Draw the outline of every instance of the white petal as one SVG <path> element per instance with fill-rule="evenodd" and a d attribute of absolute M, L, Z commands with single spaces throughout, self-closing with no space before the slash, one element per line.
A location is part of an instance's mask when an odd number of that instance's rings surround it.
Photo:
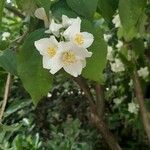
<path fill-rule="evenodd" d="M 41 55 L 45 55 L 50 44 L 50 39 L 48 38 L 45 38 L 41 39 L 37 41 L 34 42 L 34 44 L 36 48 L 40 53 Z"/>
<path fill-rule="evenodd" d="M 36 48 L 40 53 L 42 55 L 47 55 L 47 51 L 48 47 L 52 46 L 52 45 L 56 47 L 57 47 L 58 43 L 55 37 L 53 36 L 49 37 L 51 38 L 44 38 L 34 42 L 34 44 Z"/>
<path fill-rule="evenodd" d="M 39 19 L 44 20 L 44 19 L 46 15 L 45 9 L 42 7 L 43 8 L 38 8 L 35 12 L 34 14 L 36 18 L 37 17 Z"/>
<path fill-rule="evenodd" d="M 43 68 L 48 69 L 50 69 L 53 64 L 52 65 L 52 60 L 47 56 L 43 56 Z"/>
<path fill-rule="evenodd" d="M 64 31 L 63 36 L 68 40 L 72 39 L 75 34 L 80 33 L 81 24 L 81 20 L 82 19 L 78 18 L 70 25 L 72 26 L 70 26 Z"/>
<path fill-rule="evenodd" d="M 94 37 L 91 33 L 85 32 L 80 33 L 82 34 L 84 38 L 84 42 L 82 46 L 81 44 L 82 47 L 87 48 L 91 46 L 94 40 Z"/>
<path fill-rule="evenodd" d="M 75 53 L 76 55 L 82 59 L 86 58 L 87 57 L 91 57 L 92 56 L 92 52 L 88 52 L 88 50 L 84 48 L 78 46 L 72 42 L 61 42 L 60 44 L 59 42 L 58 51 L 71 51 Z"/>
<path fill-rule="evenodd" d="M 34 16 L 41 20 L 43 20 L 46 28 L 49 26 L 49 22 L 44 8 L 42 7 L 43 8 L 39 8 L 35 11 L 34 15 L 36 15 Z"/>
<path fill-rule="evenodd" d="M 75 77 L 76 77 L 81 74 L 83 66 L 83 63 L 81 61 L 77 61 L 76 63 L 69 65 L 64 65 L 63 67 L 65 71 Z"/>
<path fill-rule="evenodd" d="M 50 70 L 51 68 L 50 72 L 51 74 L 55 74 L 57 72 L 62 68 L 62 64 L 61 60 L 60 56 L 61 57 L 60 53 L 58 53 L 57 56 L 52 59 L 52 64 Z"/>

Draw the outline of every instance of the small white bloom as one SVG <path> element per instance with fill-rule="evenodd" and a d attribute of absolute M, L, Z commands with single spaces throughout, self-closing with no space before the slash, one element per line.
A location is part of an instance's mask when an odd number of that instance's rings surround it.
<path fill-rule="evenodd" d="M 63 36 L 68 40 L 76 44 L 81 47 L 86 48 L 90 47 L 94 40 L 94 38 L 92 34 L 87 32 L 80 32 L 81 26 L 81 20 L 79 17 L 75 20 L 74 21 L 71 26 L 70 26 L 64 31 Z"/>
<path fill-rule="evenodd" d="M 108 46 L 107 49 L 107 60 L 112 61 L 114 60 L 113 54 L 113 50 L 112 47 Z"/>
<path fill-rule="evenodd" d="M 120 27 L 121 25 L 120 17 L 118 13 L 117 15 L 115 15 L 112 21 L 116 28 Z"/>
<path fill-rule="evenodd" d="M 6 39 L 10 37 L 10 33 L 8 32 L 4 32 L 2 35 L 2 41 L 8 40 Z"/>
<path fill-rule="evenodd" d="M 116 85 L 112 85 L 111 88 L 112 91 L 116 91 L 117 90 L 117 86 Z"/>
<path fill-rule="evenodd" d="M 57 37 L 59 37 L 60 34 L 59 31 L 62 27 L 62 25 L 57 23 L 56 24 L 53 18 L 50 24 L 49 28 L 50 29 L 44 32 L 46 33 L 51 33 L 55 35 Z"/>
<path fill-rule="evenodd" d="M 107 43 L 109 40 L 112 36 L 111 34 L 110 34 L 104 34 L 104 39 Z"/>
<path fill-rule="evenodd" d="M 55 74 L 57 69 L 56 68 L 55 70 L 56 66 L 60 66 L 59 70 L 61 68 L 62 68 L 68 73 L 75 77 L 76 77 L 81 74 L 82 70 L 86 65 L 86 60 L 84 60 L 88 57 L 91 57 L 92 53 L 87 51 L 87 49 L 82 48 L 71 42 L 62 42 L 59 44 L 58 51 L 57 59 L 54 59 L 53 64 L 53 66 L 50 71 L 53 74 Z"/>
<path fill-rule="evenodd" d="M 115 98 L 113 101 L 115 104 L 116 105 L 118 106 L 119 105 L 127 98 L 127 96 L 123 96 L 119 98 Z"/>
<path fill-rule="evenodd" d="M 34 12 L 35 17 L 36 17 L 41 20 L 43 20 L 46 28 L 50 27 L 49 26 L 49 20 L 47 16 L 44 8 L 43 7 L 41 8 L 36 9 L 35 14 Z"/>
<path fill-rule="evenodd" d="M 116 46 L 118 49 L 119 51 L 123 45 L 123 42 L 119 40 Z"/>
<path fill-rule="evenodd" d="M 141 76 L 144 80 L 145 79 L 149 76 L 149 71 L 148 67 L 144 67 L 142 68 L 141 68 L 137 71 L 140 78 Z"/>
<path fill-rule="evenodd" d="M 133 102 L 132 102 L 128 104 L 128 111 L 131 113 L 138 114 L 139 109 L 139 105 Z"/>
<path fill-rule="evenodd" d="M 131 79 L 128 85 L 131 87 L 133 86 L 133 80 Z"/>
<path fill-rule="evenodd" d="M 71 24 L 79 19 L 79 17 L 75 18 L 70 18 L 65 15 L 62 15 L 62 24 L 64 28 L 66 28 L 70 26 L 71 25 L 73 25 Z"/>
<path fill-rule="evenodd" d="M 116 73 L 119 72 L 125 71 L 125 69 L 124 65 L 120 59 L 116 58 L 114 62 L 115 63 L 110 63 L 111 67 L 111 70 Z"/>
<path fill-rule="evenodd" d="M 58 51 L 58 41 L 54 38 L 56 37 L 52 36 L 49 38 L 44 38 L 37 41 L 35 41 L 35 45 L 36 49 L 40 52 L 41 55 L 43 55 L 43 68 L 50 69 L 52 69 L 50 68 L 54 65 L 53 63 L 53 59 L 56 59 L 54 58 L 58 55 L 56 55 Z"/>

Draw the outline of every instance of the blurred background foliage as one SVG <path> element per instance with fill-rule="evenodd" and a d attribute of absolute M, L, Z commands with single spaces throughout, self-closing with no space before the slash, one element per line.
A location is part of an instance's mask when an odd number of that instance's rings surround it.
<path fill-rule="evenodd" d="M 97 149 L 106 150 L 110 149 L 89 120 L 89 108 L 84 94 L 74 82 L 70 78 L 69 80 L 60 74 L 55 77 L 52 91 L 39 103 L 37 107 L 33 105 L 30 97 L 23 87 L 19 78 L 15 76 L 12 83 L 7 106 L 5 111 L 3 124 L 0 125 L 0 150 L 99 150 Z M 128 104 L 134 99 L 133 92 L 133 84 L 129 85 L 130 81 L 130 73 L 113 73 L 110 69 L 109 63 L 105 71 L 106 81 L 105 91 L 106 107 L 106 118 L 109 124 L 110 130 L 114 133 L 123 149 L 124 150 L 149 150 L 150 148 L 148 144 L 140 118 L 138 110 L 133 112 L 129 111 Z M 0 57 L 4 57 L 3 50 L 13 50 L 16 43 L 21 34 L 27 29 L 27 25 L 31 29 L 41 26 L 41 22 L 37 22 L 34 17 L 27 17 L 24 21 L 19 17 L 10 12 L 8 9 L 4 9 L 4 15 L 0 29 Z M 0 68 L 0 104 L 2 103 L 5 84 L 7 76 L 7 73 L 4 69 Z M 30 5 L 31 10 L 27 10 L 29 14 L 33 13 L 35 9 L 34 0 L 27 0 L 24 4 L 24 1 L 18 0 L 18 6 L 20 10 L 22 9 L 26 11 L 26 8 Z M 108 28 L 113 26 L 111 22 L 108 26 L 98 14 L 95 14 L 95 18 L 101 18 L 94 23 L 100 24 L 104 31 L 109 32 Z M 61 1 L 58 6 L 63 6 L 60 11 L 67 11 L 72 16 L 76 16 L 74 12 L 72 12 L 66 3 Z M 116 31 L 114 28 L 112 31 L 113 36 L 109 41 L 110 44 L 116 43 Z M 55 9 L 55 4 L 53 7 L 54 15 L 59 18 L 60 16 L 58 9 Z M 146 100 L 148 110 L 150 110 L 150 102 L 148 96 Z M 3 32 L 9 32 L 11 36 L 4 38 Z M 93 82 L 89 82 L 90 87 L 94 94 Z M 10 5 L 16 5 L 16 3 L 12 0 L 11 3 L 7 2 Z M 12 60 L 9 59 L 11 65 L 16 63 Z M 28 25 L 28 19 L 31 19 L 31 23 Z M 148 84 L 143 81 L 143 85 Z M 24 6 L 20 5 L 23 1 Z M 106 18 L 111 19 L 107 15 Z M 11 58 L 13 54 L 9 54 Z"/>

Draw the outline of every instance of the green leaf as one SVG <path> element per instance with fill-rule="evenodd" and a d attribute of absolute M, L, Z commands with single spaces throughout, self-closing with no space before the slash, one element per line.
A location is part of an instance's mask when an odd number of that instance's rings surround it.
<path fill-rule="evenodd" d="M 99 0 L 98 4 L 98 8 L 100 12 L 100 13 L 106 20 L 107 21 L 111 21 L 114 14 L 118 6 L 118 0 Z"/>
<path fill-rule="evenodd" d="M 97 7 L 98 0 L 66 0 L 69 7 L 78 14 L 86 18 L 90 18 L 91 19 L 96 11 Z"/>
<path fill-rule="evenodd" d="M 77 17 L 77 14 L 70 9 L 65 1 L 60 1 L 54 4 L 53 5 L 51 9 L 52 11 L 52 13 L 55 17 L 56 18 L 59 20 L 61 20 L 62 16 L 63 15 L 67 15 L 69 17 Z"/>
<path fill-rule="evenodd" d="M 92 57 L 87 59 L 87 63 L 86 67 L 83 71 L 82 75 L 86 78 L 90 79 L 91 80 L 97 81 L 102 83 L 104 81 L 104 77 L 103 72 L 107 62 L 106 58 L 107 52 L 107 46 L 103 38 L 103 35 L 101 29 L 97 27 L 92 26 L 92 24 L 90 22 L 86 21 L 82 21 L 82 30 L 85 31 L 92 33 L 94 36 L 94 42 L 90 48 L 89 47 L 89 51 L 93 52 L 93 53 Z"/>
<path fill-rule="evenodd" d="M 8 72 L 10 72 L 12 74 L 17 75 L 17 66 L 16 59 L 16 55 L 14 51 L 10 49 L 7 49 L 3 51 L 0 51 L 0 67 L 1 67 Z"/>
<path fill-rule="evenodd" d="M 34 41 L 41 39 L 44 35 L 44 30 L 42 29 L 40 29 L 32 33 L 27 38 L 24 43 L 21 50 L 18 55 L 18 72 L 19 76 L 21 79 L 25 88 L 30 94 L 33 100 L 33 104 L 37 104 L 43 96 L 46 96 L 51 87 L 52 81 L 52 77 L 50 73 L 42 67 L 42 57 L 39 53 L 35 48 L 34 43 Z"/>
<path fill-rule="evenodd" d="M 5 5 L 5 0 L 0 0 L 0 25 L 1 23 L 3 14 L 3 10 Z"/>
<path fill-rule="evenodd" d="M 126 33 L 124 37 L 128 40 L 130 40 L 134 37 L 135 37 L 138 32 L 138 22 L 141 16 L 142 14 L 143 16 L 144 9 L 146 5 L 146 0 L 120 0 L 119 3 L 119 12 L 121 23 L 123 27 L 124 33 Z M 128 36 L 127 38 L 125 37 Z M 130 33 L 130 37 L 129 35 Z"/>

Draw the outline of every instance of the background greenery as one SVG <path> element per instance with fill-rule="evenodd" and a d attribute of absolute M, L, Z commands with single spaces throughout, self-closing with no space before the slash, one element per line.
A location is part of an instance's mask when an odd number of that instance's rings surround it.
<path fill-rule="evenodd" d="M 56 0 L 52 1 L 48 0 L 13 0 L 9 3 L 4 0 L 0 0 L 0 20 L 2 20 L 0 24 L 0 104 L 2 104 L 4 89 L 8 71 L 13 75 L 13 79 L 7 105 L 3 119 L 3 124 L 0 125 L 0 150 L 99 150 L 109 150 L 109 148 L 104 140 L 92 123 L 89 118 L 89 105 L 84 94 L 68 75 L 62 73 L 58 74 L 53 79 L 45 70 L 39 69 L 38 72 L 36 66 L 42 66 L 40 62 L 40 56 L 35 53 L 33 43 L 37 38 L 42 36 L 40 31 L 34 31 L 43 27 L 42 22 L 38 20 L 32 15 L 37 7 L 44 7 L 48 13 L 51 6 L 52 15 L 60 21 L 62 13 L 72 17 L 80 16 L 84 20 L 82 28 L 94 34 L 96 40 L 91 49 L 94 53 L 94 57 L 88 61 L 87 68 L 84 70 L 82 75 L 89 80 L 87 82 L 95 97 L 94 88 L 95 80 L 105 84 L 104 86 L 105 96 L 105 103 L 106 107 L 105 114 L 110 130 L 115 135 L 123 150 L 150 150 L 147 138 L 145 134 L 139 112 L 135 113 L 128 112 L 128 104 L 135 99 L 133 89 L 133 85 L 129 86 L 133 66 L 127 60 L 127 47 L 123 47 L 119 54 L 126 66 L 127 71 L 119 73 L 115 73 L 111 71 L 110 66 L 106 59 L 107 49 L 107 45 L 103 38 L 103 33 L 112 35 L 108 42 L 115 50 L 118 38 L 124 38 L 127 43 L 133 40 L 133 47 L 135 50 L 135 55 L 138 55 L 138 67 L 146 65 L 149 67 L 149 57 L 145 57 L 145 53 L 149 55 L 150 33 L 149 23 L 150 9 L 150 0 L 103 0 Z M 148 92 L 149 77 L 147 83 L 142 79 L 142 84 L 145 96 L 145 102 L 148 110 L 150 111 L 150 101 Z M 122 24 L 122 28 L 116 29 L 112 22 L 113 16 L 118 8 Z M 32 33 L 29 37 L 20 42 L 18 41 L 25 32 Z M 9 31 L 10 36 L 4 41 L 2 34 Z M 18 13 L 13 13 L 9 8 L 10 5 L 17 8 Z M 41 73 L 45 81 L 40 79 Z M 33 88 L 37 85 L 41 85 L 35 89 Z M 38 101 L 44 96 L 43 101 Z M 145 41 L 148 46 L 143 45 Z M 49 89 L 48 96 L 45 95 Z M 95 28 L 93 30 L 93 23 Z M 6 3 L 4 8 L 4 3 Z"/>

